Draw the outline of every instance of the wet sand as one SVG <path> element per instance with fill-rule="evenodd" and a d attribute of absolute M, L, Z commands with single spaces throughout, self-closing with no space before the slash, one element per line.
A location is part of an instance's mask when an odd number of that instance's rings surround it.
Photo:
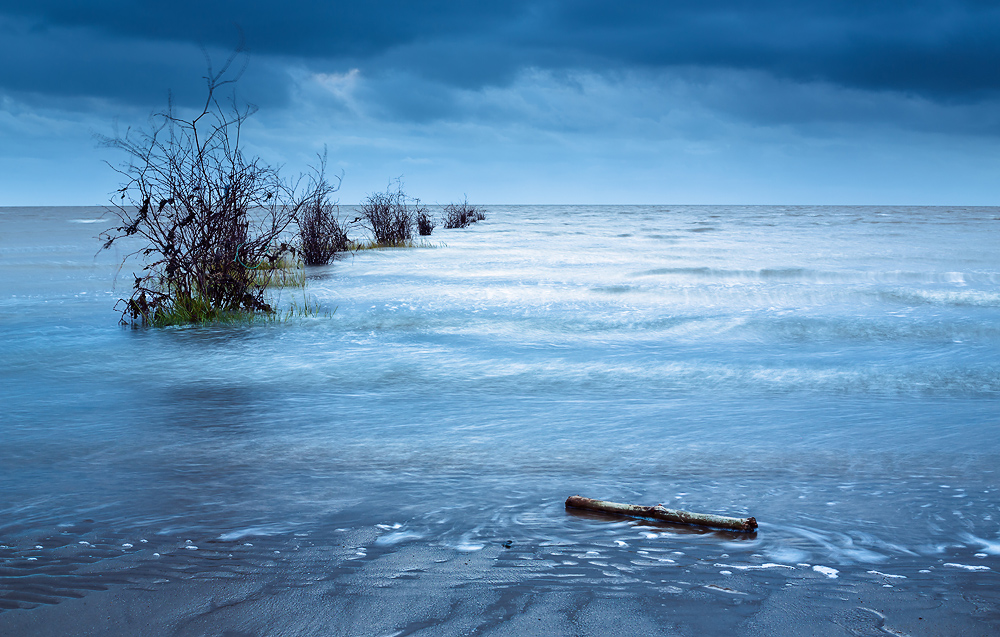
<path fill-rule="evenodd" d="M 658 537 L 628 543 L 608 541 L 606 546 L 580 547 L 499 539 L 479 550 L 462 552 L 414 540 L 377 528 L 341 530 L 335 543 L 292 537 L 184 540 L 157 536 L 138 546 L 122 547 L 118 537 L 83 545 L 68 538 L 62 547 L 49 547 L 47 567 L 8 556 L 1 599 L 0 634 L 7 635 L 379 635 L 683 635 L 706 634 L 761 635 L 994 635 L 1000 632 L 1000 590 L 997 573 L 939 566 L 925 575 L 884 573 L 867 566 L 840 570 L 732 559 L 724 553 L 693 558 L 674 550 L 685 536 L 639 522 L 625 522 L 631 529 Z M 619 527 L 624 522 L 592 518 L 584 523 Z M 22 580 L 12 586 L 11 569 L 22 568 Z M 715 533 L 721 545 L 733 534 Z"/>

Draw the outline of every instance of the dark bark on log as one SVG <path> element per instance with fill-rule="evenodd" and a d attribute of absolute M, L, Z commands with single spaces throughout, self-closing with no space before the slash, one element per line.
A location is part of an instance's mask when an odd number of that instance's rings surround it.
<path fill-rule="evenodd" d="M 757 529 L 757 520 L 753 517 L 739 518 L 707 514 L 694 513 L 680 510 L 669 509 L 660 505 L 654 506 L 641 506 L 604 501 L 587 498 L 580 496 L 571 496 L 566 500 L 565 507 L 571 507 L 624 515 L 646 517 L 669 522 L 696 525 L 747 532 L 751 532 Z"/>

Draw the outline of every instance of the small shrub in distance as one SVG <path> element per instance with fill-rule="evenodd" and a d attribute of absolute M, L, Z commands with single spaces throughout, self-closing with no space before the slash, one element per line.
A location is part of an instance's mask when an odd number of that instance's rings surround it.
<path fill-rule="evenodd" d="M 342 225 L 339 216 L 339 208 L 336 203 L 330 201 L 330 195 L 339 188 L 339 183 L 332 184 L 326 180 L 325 173 L 326 154 L 321 157 L 320 167 L 315 172 L 308 189 L 310 197 L 304 204 L 296 219 L 299 230 L 301 258 L 306 265 L 326 265 L 340 252 L 348 250 L 349 242 L 346 230 Z"/>
<path fill-rule="evenodd" d="M 436 224 L 433 219 L 429 216 L 425 208 L 418 208 L 416 220 L 417 222 L 418 232 L 420 236 L 430 236 Z"/>
<path fill-rule="evenodd" d="M 329 202 L 310 202 L 299 215 L 300 247 L 300 252 L 303 262 L 307 265 L 326 265 L 334 258 L 337 253 L 347 251 L 349 247 L 349 240 L 345 230 L 342 226 L 338 214 L 339 210 L 337 205 Z"/>
<path fill-rule="evenodd" d="M 413 206 L 403 191 L 400 181 L 396 179 L 394 191 L 391 184 L 384 193 L 380 192 L 370 194 L 360 205 L 360 217 L 362 222 L 371 233 L 375 245 L 381 247 L 403 247 L 409 245 L 412 241 L 415 218 L 421 209 L 418 200 L 413 200 Z"/>
<path fill-rule="evenodd" d="M 464 228 L 475 222 L 485 220 L 485 211 L 480 207 L 472 205 L 470 205 L 466 199 L 462 202 L 457 204 L 451 203 L 444 207 L 445 229 Z"/>

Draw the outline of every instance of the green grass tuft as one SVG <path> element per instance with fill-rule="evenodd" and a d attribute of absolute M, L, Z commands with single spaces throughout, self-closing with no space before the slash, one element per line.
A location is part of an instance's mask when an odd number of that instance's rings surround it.
<path fill-rule="evenodd" d="M 174 296 L 170 303 L 158 308 L 151 318 L 150 323 L 153 327 L 161 327 L 205 323 L 234 324 L 247 324 L 270 320 L 273 314 L 244 311 L 224 311 L 212 306 L 211 302 L 201 297 L 179 296 Z"/>
<path fill-rule="evenodd" d="M 424 239 L 416 240 L 412 239 L 408 239 L 394 243 L 381 243 L 374 241 L 351 242 L 348 249 L 353 252 L 368 250 L 378 250 L 400 248 L 433 248 L 448 247 L 443 243 L 434 243 Z"/>

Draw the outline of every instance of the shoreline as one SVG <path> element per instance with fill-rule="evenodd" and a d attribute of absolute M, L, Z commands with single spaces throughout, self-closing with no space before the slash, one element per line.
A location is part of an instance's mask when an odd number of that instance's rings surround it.
<path fill-rule="evenodd" d="M 568 584 L 557 574 L 546 574 L 535 547 L 492 545 L 478 551 L 463 553 L 412 542 L 368 560 L 354 559 L 364 534 L 354 533 L 340 546 L 309 546 L 240 572 L 229 570 L 180 570 L 170 574 L 145 569 L 95 570 L 90 585 L 108 588 L 32 609 L 0 612 L 0 632 L 12 635 L 259 635 L 331 634 L 346 635 L 522 635 L 527 634 L 572 635 L 632 634 L 847 635 L 882 631 L 897 634 L 988 634 L 1000 624 L 1000 617 L 982 604 L 995 605 L 1000 594 L 995 587 L 984 587 L 978 574 L 955 572 L 929 588 L 913 580 L 877 578 L 862 582 L 852 570 L 841 570 L 839 579 L 811 569 L 749 570 L 700 582 L 701 575 L 686 572 L 673 580 L 652 586 L 623 571 L 619 583 L 608 583 L 601 566 L 592 565 Z"/>

